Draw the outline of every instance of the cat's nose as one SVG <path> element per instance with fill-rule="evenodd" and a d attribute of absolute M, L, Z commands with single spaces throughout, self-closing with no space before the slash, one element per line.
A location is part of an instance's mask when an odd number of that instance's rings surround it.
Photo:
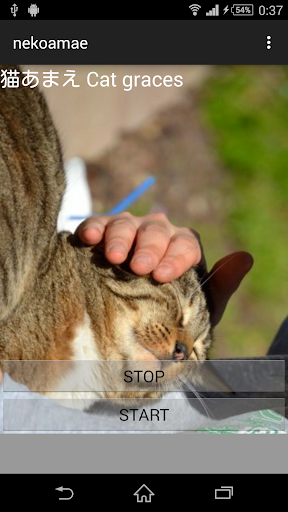
<path fill-rule="evenodd" d="M 176 341 L 175 349 L 173 353 L 172 358 L 175 360 L 186 360 L 188 357 L 188 350 L 186 345 L 182 342 Z"/>

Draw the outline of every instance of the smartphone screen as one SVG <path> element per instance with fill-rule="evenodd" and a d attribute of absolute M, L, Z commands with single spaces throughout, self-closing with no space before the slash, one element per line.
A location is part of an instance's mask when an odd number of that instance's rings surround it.
<path fill-rule="evenodd" d="M 187 491 L 195 482 L 205 503 L 224 498 L 246 504 L 248 488 L 259 501 L 264 500 L 263 489 L 273 498 L 281 477 L 287 473 L 287 405 L 288 319 L 287 315 L 288 75 L 286 48 L 288 13 L 286 5 L 224 4 L 140 5 L 68 5 L 70 9 L 41 2 L 7 3 L 1 6 L 0 39 L 3 60 L 11 64 L 0 66 L 0 311 L 0 401 L 0 472 L 6 493 L 18 486 L 22 502 L 37 502 L 30 479 L 31 475 L 47 502 L 95 500 L 94 481 L 104 489 L 107 505 L 143 503 L 165 504 L 188 500 Z M 107 481 L 115 492 L 106 492 Z"/>

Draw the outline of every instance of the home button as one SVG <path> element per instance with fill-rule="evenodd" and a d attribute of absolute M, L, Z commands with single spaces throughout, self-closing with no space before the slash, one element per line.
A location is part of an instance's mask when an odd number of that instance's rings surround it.
<path fill-rule="evenodd" d="M 144 483 L 133 495 L 137 497 L 137 502 L 140 503 L 151 503 L 151 499 L 154 494 Z"/>

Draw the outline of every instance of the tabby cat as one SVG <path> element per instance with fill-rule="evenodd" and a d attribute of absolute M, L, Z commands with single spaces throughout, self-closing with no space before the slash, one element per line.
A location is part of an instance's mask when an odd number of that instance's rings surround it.
<path fill-rule="evenodd" d="M 38 88 L 22 87 L 20 74 L 20 88 L 0 88 L 0 231 L 1 235 L 0 254 L 0 353 L 1 367 L 17 381 L 26 385 L 30 389 L 60 399 L 59 391 L 65 390 L 64 397 L 72 398 L 70 405 L 84 409 L 97 398 L 130 398 L 133 405 L 140 398 L 158 399 L 187 370 L 183 360 L 204 360 L 211 342 L 211 328 L 208 310 L 197 272 L 193 267 L 173 283 L 159 284 L 150 276 L 138 277 L 129 268 L 129 264 L 112 266 L 104 257 L 102 245 L 86 246 L 69 232 L 56 232 L 57 220 L 65 187 L 62 153 L 58 137 L 45 100 Z M 123 376 L 103 361 L 120 361 L 117 368 L 133 368 L 133 361 L 142 361 L 159 369 L 163 360 L 167 362 L 162 387 L 153 392 L 144 382 L 138 392 L 123 389 Z M 104 362 L 80 367 L 72 362 L 84 360 Z M 33 361 L 55 361 L 50 365 L 33 363 Z M 22 73 L 17 66 L 1 66 L 0 69 L 17 69 Z M 22 364 L 13 361 L 23 360 Z"/>

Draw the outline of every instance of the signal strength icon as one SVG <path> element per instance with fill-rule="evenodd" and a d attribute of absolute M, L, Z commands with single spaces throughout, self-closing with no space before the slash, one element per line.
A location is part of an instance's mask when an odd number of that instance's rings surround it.
<path fill-rule="evenodd" d="M 195 16 L 196 16 L 198 12 L 201 7 L 200 5 L 196 4 L 191 4 L 189 7 L 189 8 L 192 12 L 194 17 Z"/>
<path fill-rule="evenodd" d="M 207 12 L 206 11 L 206 16 L 219 16 L 219 6 L 217 3 L 214 8 L 213 8 Z"/>

